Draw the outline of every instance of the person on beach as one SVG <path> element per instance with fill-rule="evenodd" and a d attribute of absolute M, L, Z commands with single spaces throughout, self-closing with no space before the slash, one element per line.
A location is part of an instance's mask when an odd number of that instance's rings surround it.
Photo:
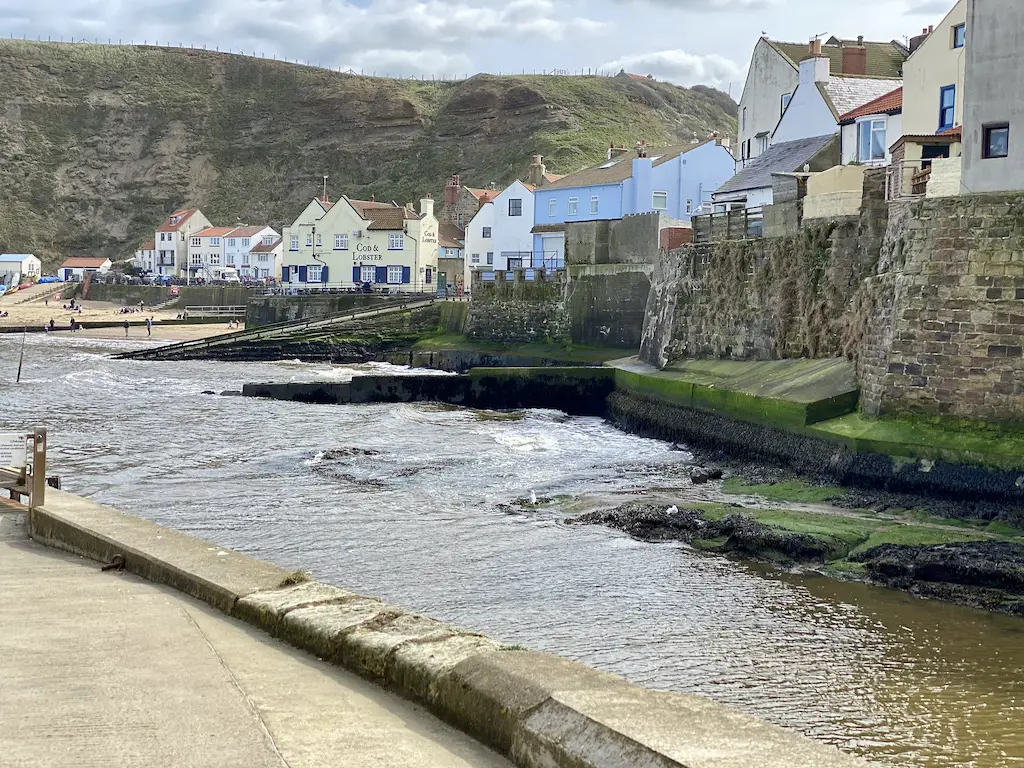
<path fill-rule="evenodd" d="M 126 319 L 123 324 L 124 329 L 126 338 L 128 337 L 129 333 L 129 323 Z"/>
<path fill-rule="evenodd" d="M 152 329 L 153 321 L 152 317 L 147 319 L 146 323 L 147 329 L 147 335 L 150 336 L 152 335 Z"/>

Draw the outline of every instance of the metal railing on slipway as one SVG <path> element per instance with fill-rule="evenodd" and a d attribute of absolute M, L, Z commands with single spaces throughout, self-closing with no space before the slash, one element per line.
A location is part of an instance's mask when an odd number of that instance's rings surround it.
<path fill-rule="evenodd" d="M 219 318 L 217 317 L 232 318 L 245 317 L 246 313 L 246 306 L 243 305 L 239 306 L 186 306 L 184 310 L 187 318 Z"/>
<path fill-rule="evenodd" d="M 0 487 L 8 491 L 12 501 L 24 503 L 27 499 L 29 507 L 41 506 L 45 503 L 46 481 L 46 457 L 47 433 L 45 429 L 38 428 L 29 433 L 0 433 Z"/>
<path fill-rule="evenodd" d="M 122 353 L 114 355 L 114 359 L 152 360 L 173 357 L 183 352 L 188 353 L 206 350 L 221 346 L 264 341 L 318 331 L 327 331 L 338 325 L 357 320 L 408 311 L 428 306 L 437 301 L 436 296 L 418 301 L 399 300 L 387 302 L 379 308 L 350 310 L 314 318 L 283 322 L 219 335 L 212 337 Z"/>

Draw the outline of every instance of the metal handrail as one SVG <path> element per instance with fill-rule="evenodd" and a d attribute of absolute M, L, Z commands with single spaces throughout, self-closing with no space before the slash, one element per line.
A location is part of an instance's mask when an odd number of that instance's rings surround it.
<path fill-rule="evenodd" d="M 223 334 L 204 339 L 193 340 L 162 346 L 156 348 L 116 354 L 113 359 L 138 359 L 157 358 L 169 353 L 192 349 L 207 349 L 225 344 L 251 340 L 255 341 L 274 336 L 282 332 L 299 332 L 323 326 L 329 326 L 341 321 L 358 319 L 383 314 L 409 310 L 433 304 L 437 298 L 405 304 L 389 301 L 387 306 L 376 309 L 359 312 L 348 311 L 310 319 L 291 321 Z"/>

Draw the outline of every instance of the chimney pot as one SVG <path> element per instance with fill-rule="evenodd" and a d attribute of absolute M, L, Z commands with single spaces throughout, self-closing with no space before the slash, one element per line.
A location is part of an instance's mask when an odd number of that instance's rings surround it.
<path fill-rule="evenodd" d="M 863 45 L 864 43 L 864 37 L 863 35 L 859 35 L 857 39 L 857 44 L 859 45 Z"/>
<path fill-rule="evenodd" d="M 928 29 L 928 33 L 931 34 L 934 30 L 934 25 L 929 25 Z"/>
<path fill-rule="evenodd" d="M 822 56 L 822 41 L 816 38 L 811 41 L 810 46 L 810 52 L 812 56 L 817 57 Z"/>

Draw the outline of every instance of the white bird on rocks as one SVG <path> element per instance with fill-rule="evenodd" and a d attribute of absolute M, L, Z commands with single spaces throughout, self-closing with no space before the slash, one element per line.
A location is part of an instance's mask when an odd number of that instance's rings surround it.
<path fill-rule="evenodd" d="M 678 514 L 679 511 L 677 506 L 673 505 L 666 510 L 666 514 L 671 516 L 672 515 Z"/>
<path fill-rule="evenodd" d="M 530 496 L 530 504 L 534 506 L 538 504 L 538 500 L 535 491 L 531 491 Z"/>

